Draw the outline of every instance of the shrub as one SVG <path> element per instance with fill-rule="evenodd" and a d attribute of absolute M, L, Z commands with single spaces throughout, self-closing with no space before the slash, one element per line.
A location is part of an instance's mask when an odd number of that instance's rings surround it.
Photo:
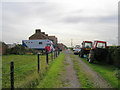
<path fill-rule="evenodd" d="M 108 50 L 109 59 L 109 63 L 114 65 L 120 68 L 120 46 L 110 46 L 106 49 Z"/>
<path fill-rule="evenodd" d="M 34 49 L 30 49 L 26 48 L 19 44 L 17 45 L 16 46 L 12 48 L 8 48 L 6 51 L 5 55 L 11 54 L 20 55 L 26 54 L 29 53 L 36 54 L 37 53 Z"/>

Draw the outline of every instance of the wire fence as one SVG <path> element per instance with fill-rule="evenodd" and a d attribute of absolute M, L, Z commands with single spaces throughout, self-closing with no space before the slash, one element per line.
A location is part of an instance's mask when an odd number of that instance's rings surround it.
<path fill-rule="evenodd" d="M 2 79 L 2 87 L 5 88 L 15 88 L 20 86 L 22 85 L 18 85 L 23 83 L 21 82 L 25 82 L 25 78 L 31 74 L 31 75 L 35 73 L 38 73 L 39 76 L 43 75 L 46 71 L 46 70 L 49 66 L 49 64 L 51 64 L 53 60 L 55 60 L 60 53 L 60 51 L 55 51 L 50 53 L 46 52 L 46 55 L 37 54 L 39 55 L 37 55 L 37 59 L 35 59 L 26 64 L 22 64 L 21 67 L 19 64 L 18 68 L 16 65 L 18 64 L 15 65 L 15 63 L 22 61 L 20 60 L 16 60 L 8 63 L 4 63 L 3 66 L 6 65 L 11 65 L 7 68 L 4 67 L 0 68 L 0 70 L 1 68 L 3 72 L 2 77 L 1 79 L 0 77 L 0 82 Z M 5 69 L 6 71 L 3 70 Z M 23 86 L 25 86 L 24 84 Z"/>

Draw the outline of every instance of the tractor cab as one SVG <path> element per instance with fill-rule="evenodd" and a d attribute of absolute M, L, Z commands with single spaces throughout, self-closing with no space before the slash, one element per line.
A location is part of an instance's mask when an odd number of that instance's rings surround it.
<path fill-rule="evenodd" d="M 86 56 L 90 51 L 92 47 L 92 41 L 83 41 L 82 43 L 82 47 L 80 52 L 79 55 L 79 56 L 83 58 L 85 54 Z"/>
<path fill-rule="evenodd" d="M 107 48 L 107 43 L 104 41 L 94 41 L 93 49 L 94 48 Z"/>
<path fill-rule="evenodd" d="M 92 47 L 92 42 L 90 41 L 83 41 L 82 46 L 82 48 L 85 48 L 85 50 L 90 50 Z"/>
<path fill-rule="evenodd" d="M 105 59 L 107 55 L 107 43 L 104 41 L 94 41 L 94 43 L 92 49 L 91 49 L 89 54 L 87 58 L 87 60 L 91 63 L 95 60 L 100 61 L 105 60 Z"/>

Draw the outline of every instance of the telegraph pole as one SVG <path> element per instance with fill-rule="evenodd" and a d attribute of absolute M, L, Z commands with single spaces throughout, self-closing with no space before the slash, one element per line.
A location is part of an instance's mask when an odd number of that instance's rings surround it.
<path fill-rule="evenodd" d="M 71 47 L 73 47 L 73 39 L 71 39 Z"/>

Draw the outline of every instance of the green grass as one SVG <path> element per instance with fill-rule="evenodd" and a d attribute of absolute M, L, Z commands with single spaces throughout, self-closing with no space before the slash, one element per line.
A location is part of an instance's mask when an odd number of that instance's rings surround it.
<path fill-rule="evenodd" d="M 83 62 L 84 62 L 89 65 L 89 66 L 93 68 L 93 70 L 94 70 L 100 74 L 107 82 L 111 84 L 112 87 L 117 88 L 118 88 L 118 78 L 116 77 L 118 73 L 119 69 L 111 65 L 101 64 L 100 63 L 90 64 L 88 61 L 87 62 L 85 58 L 81 58 Z M 119 81 L 120 83 L 120 80 Z"/>
<path fill-rule="evenodd" d="M 82 70 L 83 67 L 82 66 L 80 63 L 80 61 L 76 59 L 74 55 L 70 55 L 70 56 L 72 59 L 74 66 L 74 68 L 76 71 L 77 76 L 81 85 L 81 88 L 93 88 L 92 82 L 89 80 L 89 76 L 83 71 Z"/>
<path fill-rule="evenodd" d="M 38 84 L 37 88 L 58 88 L 62 87 L 60 86 L 62 82 L 60 78 L 61 78 L 61 74 L 60 73 L 62 72 L 64 65 L 64 59 L 65 61 L 64 57 L 65 57 L 63 53 L 61 53 L 59 57 L 51 64 L 49 70 L 48 70 L 43 78 L 43 80 L 41 80 L 39 86 Z"/>
<path fill-rule="evenodd" d="M 15 88 L 28 88 L 35 87 L 35 84 L 36 86 L 39 82 L 38 81 L 43 75 L 44 77 L 44 73 L 48 70 L 45 69 L 49 67 L 49 65 L 47 65 L 46 60 L 46 56 L 44 55 L 40 55 L 40 72 L 38 75 L 37 68 L 37 55 L 5 55 L 3 56 L 2 57 L 2 76 L 3 74 L 2 79 L 2 88 L 10 88 L 10 62 L 13 61 L 14 61 L 14 84 Z M 51 60 L 50 57 L 51 58 L 49 54 L 49 59 L 50 60 Z M 48 62 L 50 63 L 51 61 Z"/>

